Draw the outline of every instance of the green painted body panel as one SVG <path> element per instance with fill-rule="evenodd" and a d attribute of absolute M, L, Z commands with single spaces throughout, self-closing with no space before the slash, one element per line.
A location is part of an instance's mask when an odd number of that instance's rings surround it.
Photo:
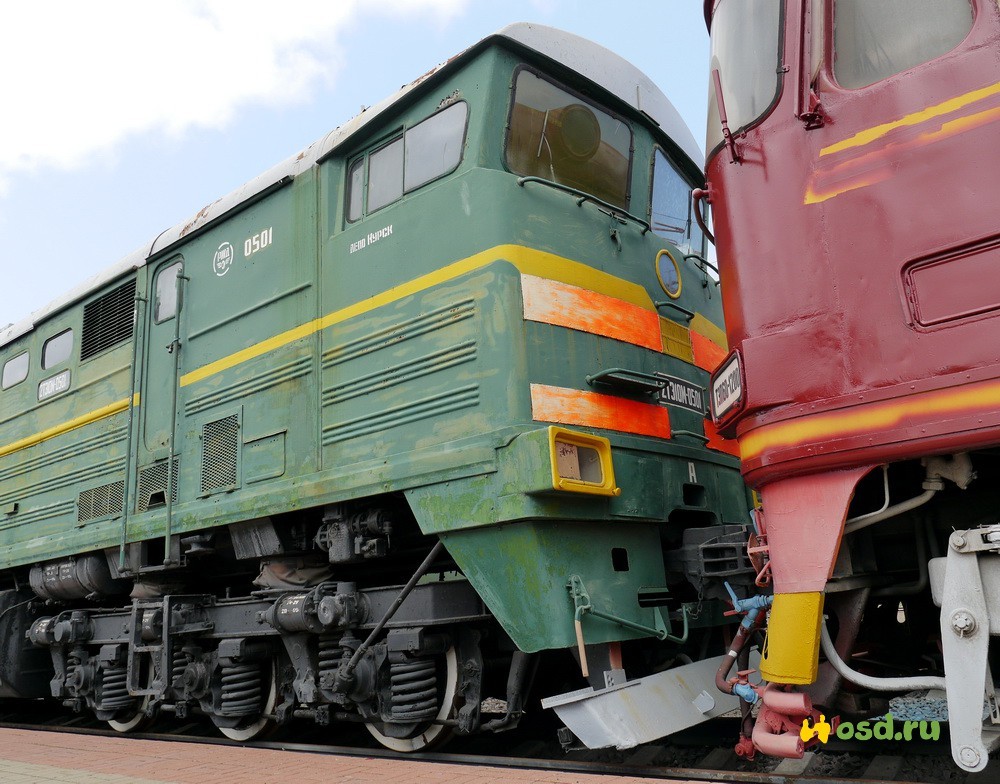
<path fill-rule="evenodd" d="M 624 522 L 614 525 L 614 546 L 628 551 L 629 571 L 615 572 L 607 549 L 594 544 L 610 539 L 606 522 L 561 522 L 551 519 L 515 523 L 473 531 L 457 531 L 441 536 L 447 548 L 519 649 L 529 652 L 556 647 L 572 647 L 576 642 L 574 627 L 574 605 L 566 586 L 571 575 L 580 575 L 596 610 L 653 628 L 655 624 L 654 611 L 637 606 L 636 587 L 656 588 L 663 587 L 663 567 L 658 531 L 652 526 Z M 588 614 L 582 621 L 585 641 L 590 644 L 648 636 Z"/>
<path fill-rule="evenodd" d="M 0 393 L 0 568 L 19 567 L 120 544 L 156 539 L 166 531 L 168 455 L 176 457 L 170 526 L 174 534 L 403 491 L 424 534 L 439 534 L 463 571 L 522 650 L 570 646 L 574 641 L 568 576 L 580 575 L 597 608 L 652 627 L 653 611 L 638 607 L 636 590 L 665 584 L 660 528 L 673 524 L 745 521 L 747 502 L 735 459 L 682 436 L 670 440 L 594 430 L 610 439 L 621 496 L 611 498 L 552 491 L 545 423 L 532 420 L 531 383 L 590 391 L 585 377 L 610 366 L 676 375 L 706 387 L 709 374 L 681 359 L 617 340 L 523 319 L 521 272 L 497 247 L 515 245 L 553 254 L 645 288 L 652 300 L 666 299 L 658 286 L 653 259 L 668 243 L 630 222 L 624 224 L 574 197 L 537 184 L 522 185 L 503 167 L 502 144 L 512 74 L 520 58 L 494 46 L 385 116 L 353 144 L 264 196 L 158 253 L 146 266 L 82 298 L 0 351 L 0 363 L 28 347 L 33 361 L 28 380 Z M 351 225 L 342 218 L 346 167 L 353 156 L 456 96 L 470 104 L 465 155 L 457 170 Z M 134 337 L 84 362 L 70 358 L 71 388 L 42 404 L 36 400 L 41 342 L 66 327 L 80 330 L 83 307 L 132 276 L 141 298 Z M 670 145 L 636 120 L 631 210 L 645 215 L 655 143 Z M 722 325 L 718 291 L 693 261 L 683 260 L 684 307 Z M 156 324 L 152 296 L 160 269 L 183 262 L 182 304 L 176 317 Z M 82 500 L 118 482 L 128 500 L 110 500 L 103 513 L 81 521 Z M 584 622 L 588 643 L 642 636 L 593 616 Z M 672 428 L 701 434 L 704 426 L 698 413 L 670 408 Z M 706 495 L 694 508 L 685 505 L 683 487 L 695 474 Z M 629 551 L 629 571 L 613 571 L 610 548 Z M 4 453 L 10 446 L 40 434 L 40 440 Z M 124 403 L 110 416 L 94 414 L 115 403 Z"/>

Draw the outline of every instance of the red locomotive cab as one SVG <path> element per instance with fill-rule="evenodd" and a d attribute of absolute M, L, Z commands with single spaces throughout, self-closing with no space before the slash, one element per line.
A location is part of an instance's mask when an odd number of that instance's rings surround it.
<path fill-rule="evenodd" d="M 978 470 L 980 483 L 998 484 L 988 455 L 1000 442 L 1000 180 L 995 172 L 1000 136 L 1000 11 L 995 0 L 706 0 L 712 43 L 706 173 L 714 223 L 731 355 L 713 377 L 713 415 L 723 433 L 739 440 L 744 476 L 761 494 L 775 595 L 762 671 L 768 680 L 790 684 L 815 683 L 824 600 L 846 534 L 858 529 L 852 504 L 861 481 L 882 485 L 880 466 L 925 465 L 909 502 L 923 504 L 940 491 L 967 487 Z M 946 515 L 940 496 L 924 511 L 936 520 L 939 540 L 947 550 Z M 968 771 L 985 766 L 985 752 L 977 746 L 960 761 Z M 887 496 L 888 517 L 910 511 Z M 941 631 L 947 669 L 950 637 Z"/>

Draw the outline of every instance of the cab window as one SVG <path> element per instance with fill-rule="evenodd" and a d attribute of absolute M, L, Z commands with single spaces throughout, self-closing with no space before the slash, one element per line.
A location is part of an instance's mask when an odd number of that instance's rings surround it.
<path fill-rule="evenodd" d="M 517 73 L 506 145 L 506 164 L 513 173 L 544 178 L 590 194 L 618 207 L 627 208 L 629 197 L 628 189 L 632 151 L 632 132 L 627 123 L 595 104 L 562 88 L 527 69 L 523 68 Z"/>
<path fill-rule="evenodd" d="M 657 149 L 654 154 L 651 208 L 651 225 L 655 233 L 683 249 L 702 254 L 704 241 L 703 235 L 693 216 L 692 192 L 693 187 L 661 150 Z"/>
<path fill-rule="evenodd" d="M 0 385 L 4 389 L 11 387 L 23 381 L 27 378 L 29 367 L 29 355 L 27 351 L 22 353 L 6 361 L 3 367 L 2 376 L 2 382 Z"/>
<path fill-rule="evenodd" d="M 847 88 L 864 87 L 938 57 L 956 47 L 970 32 L 973 21 L 973 10 L 969 0 L 834 0 L 834 76 L 840 85 Z"/>
<path fill-rule="evenodd" d="M 353 162 L 348 169 L 347 188 L 347 220 L 353 222 L 398 200 L 404 195 L 455 170 L 462 160 L 469 105 L 459 100 L 407 130 L 404 134 Z"/>

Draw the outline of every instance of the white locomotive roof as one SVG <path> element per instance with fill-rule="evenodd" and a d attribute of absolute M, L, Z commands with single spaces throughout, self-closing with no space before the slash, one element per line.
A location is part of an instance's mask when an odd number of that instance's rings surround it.
<path fill-rule="evenodd" d="M 147 246 L 138 249 L 108 268 L 93 276 L 31 315 L 0 330 L 0 348 L 28 332 L 48 317 L 126 273 L 144 265 L 147 259 L 159 253 L 270 187 L 311 167 L 319 160 L 338 149 L 341 145 L 420 85 L 452 64 L 458 58 L 452 58 L 410 83 L 379 103 L 366 109 L 299 153 L 278 164 L 227 195 L 204 207 L 190 219 L 165 230 Z M 529 23 L 516 23 L 506 27 L 466 51 L 472 51 L 496 37 L 506 38 L 568 67 L 617 96 L 653 119 L 684 153 L 699 167 L 703 164 L 703 156 L 692 134 L 674 107 L 658 87 L 643 73 L 623 58 L 603 47 L 579 36 L 551 27 Z"/>

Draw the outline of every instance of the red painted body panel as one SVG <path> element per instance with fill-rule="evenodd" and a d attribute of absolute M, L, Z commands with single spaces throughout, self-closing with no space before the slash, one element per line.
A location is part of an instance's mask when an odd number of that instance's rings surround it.
<path fill-rule="evenodd" d="M 993 163 L 1000 154 L 1000 13 L 995 0 L 976 0 L 973 31 L 956 49 L 934 60 L 864 88 L 846 91 L 836 85 L 826 64 L 815 82 L 826 120 L 812 131 L 796 116 L 801 100 L 801 28 L 804 0 L 786 0 L 784 63 L 788 69 L 780 98 L 769 116 L 736 140 L 742 161 L 733 164 L 725 147 L 710 155 L 707 167 L 730 346 L 740 351 L 744 364 L 746 405 L 729 429 L 739 437 L 747 482 L 758 487 L 781 477 L 889 461 L 1000 443 L 1000 383 L 1000 336 L 1000 179 Z"/>

